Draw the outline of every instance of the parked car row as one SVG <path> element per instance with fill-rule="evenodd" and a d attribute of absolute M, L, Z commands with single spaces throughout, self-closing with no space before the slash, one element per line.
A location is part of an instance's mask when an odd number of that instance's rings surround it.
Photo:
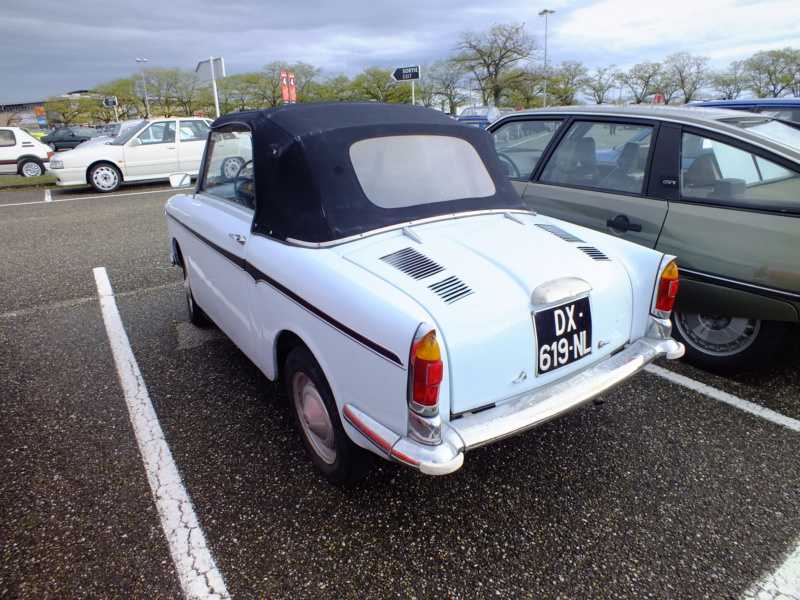
<path fill-rule="evenodd" d="M 675 337 L 687 345 L 687 360 L 702 368 L 725 373 L 763 364 L 782 350 L 781 341 L 788 327 L 800 322 L 800 168 L 800 130 L 768 116 L 710 108 L 616 107 L 568 107 L 516 112 L 492 124 L 489 128 L 508 177 L 527 206 L 536 211 L 679 257 L 681 291 L 673 315 Z"/>

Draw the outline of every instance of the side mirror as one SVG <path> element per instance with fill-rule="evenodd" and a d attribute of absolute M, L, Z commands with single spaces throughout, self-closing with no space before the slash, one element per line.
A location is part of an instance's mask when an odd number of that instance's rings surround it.
<path fill-rule="evenodd" d="M 142 142 L 140 138 L 134 138 L 129 142 L 128 146 L 134 147 L 142 145 Z"/>
<path fill-rule="evenodd" d="M 170 175 L 169 180 L 171 187 L 175 188 L 179 188 L 188 187 L 191 183 L 191 175 L 184 173 L 179 173 Z"/>

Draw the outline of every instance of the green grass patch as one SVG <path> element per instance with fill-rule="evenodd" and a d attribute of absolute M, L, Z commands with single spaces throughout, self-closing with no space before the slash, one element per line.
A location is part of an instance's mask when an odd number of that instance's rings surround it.
<path fill-rule="evenodd" d="M 0 189 L 18 189 L 29 187 L 41 187 L 54 186 L 58 181 L 56 177 L 52 175 L 47 174 L 37 177 L 24 177 L 17 175 L 0 175 Z"/>

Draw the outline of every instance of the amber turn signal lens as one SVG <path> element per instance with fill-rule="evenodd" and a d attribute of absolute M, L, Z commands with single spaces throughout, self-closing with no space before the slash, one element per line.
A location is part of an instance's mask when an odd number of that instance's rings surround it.
<path fill-rule="evenodd" d="M 678 290 L 679 284 L 679 271 L 675 261 L 670 261 L 661 274 L 655 306 L 656 310 L 664 312 L 670 312 L 673 308 Z"/>

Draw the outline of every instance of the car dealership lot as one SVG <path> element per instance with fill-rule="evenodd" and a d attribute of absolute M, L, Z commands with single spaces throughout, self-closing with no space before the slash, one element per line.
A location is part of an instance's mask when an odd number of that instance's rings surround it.
<path fill-rule="evenodd" d="M 460 471 L 438 479 L 383 462 L 358 489 L 344 492 L 331 487 L 312 471 L 294 427 L 282 387 L 269 382 L 216 328 L 197 329 L 187 323 L 180 271 L 170 267 L 163 207 L 172 190 L 156 186 L 130 186 L 123 194 L 95 195 L 88 188 L 0 192 L 0 236 L 4 258 L 0 276 L 0 381 L 3 415 L 0 443 L 0 598 L 178 598 L 184 592 L 147 479 L 108 342 L 93 270 L 104 266 L 142 378 L 199 523 L 228 592 L 235 598 L 745 598 L 752 587 L 775 572 L 800 543 L 800 431 L 716 400 L 713 393 L 724 392 L 800 423 L 800 352 L 796 338 L 781 361 L 767 370 L 723 379 L 675 362 L 658 366 L 710 386 L 713 395 L 697 393 L 652 372 L 644 373 L 592 405 L 526 434 L 475 452 Z"/>

